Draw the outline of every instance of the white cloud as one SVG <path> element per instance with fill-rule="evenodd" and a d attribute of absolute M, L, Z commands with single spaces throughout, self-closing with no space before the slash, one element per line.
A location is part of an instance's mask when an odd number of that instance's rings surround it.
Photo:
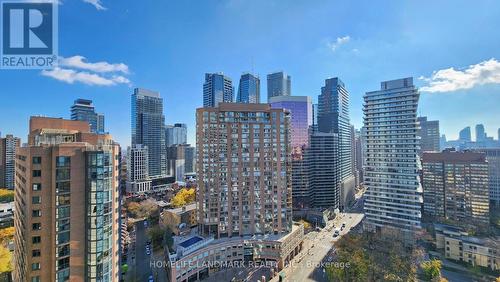
<path fill-rule="evenodd" d="M 118 84 L 129 84 L 130 82 L 126 77 L 120 76 L 105 77 L 98 74 L 81 71 L 76 71 L 74 70 L 57 67 L 51 70 L 44 70 L 40 73 L 44 76 L 50 77 L 55 79 L 61 81 L 71 84 L 78 82 L 83 83 L 89 85 L 106 86 L 110 86 Z"/>
<path fill-rule="evenodd" d="M 129 69 L 127 65 L 122 63 L 115 64 L 111 64 L 107 62 L 101 62 L 91 63 L 87 62 L 85 57 L 78 55 L 67 58 L 62 58 L 64 57 L 59 58 L 59 66 L 75 68 L 81 69 L 88 70 L 95 72 L 103 73 L 108 72 L 121 72 L 125 74 L 129 74 Z"/>
<path fill-rule="evenodd" d="M 500 83 L 500 62 L 493 58 L 492 59 L 478 63 L 479 64 L 472 65 L 462 70 L 455 70 L 453 67 L 436 71 L 433 72 L 432 76 L 428 78 L 422 76 L 418 78 L 424 81 L 428 84 L 420 88 L 421 91 L 434 93 L 435 92 L 449 92 L 458 90 L 469 89 L 479 85 Z"/>
<path fill-rule="evenodd" d="M 92 5 L 98 10 L 106 10 L 107 8 L 103 6 L 101 0 L 83 0 L 83 1 Z"/>
<path fill-rule="evenodd" d="M 127 65 L 122 63 L 116 64 L 110 63 L 103 61 L 94 63 L 88 62 L 85 57 L 78 55 L 66 58 L 60 56 L 58 67 L 50 70 L 42 70 L 41 75 L 71 84 L 76 82 L 89 85 L 102 86 L 111 86 L 119 84 L 124 84 L 131 85 L 130 80 L 125 75 L 129 74 L 129 69 Z"/>
<path fill-rule="evenodd" d="M 343 37 L 339 37 L 333 42 L 327 42 L 327 46 L 334 52 L 342 45 L 343 45 L 349 42 L 351 38 L 350 37 L 349 35 Z"/>

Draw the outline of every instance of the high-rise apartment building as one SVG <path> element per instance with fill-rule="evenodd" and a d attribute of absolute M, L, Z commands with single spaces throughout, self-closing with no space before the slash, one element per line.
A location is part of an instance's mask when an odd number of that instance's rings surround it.
<path fill-rule="evenodd" d="M 482 124 L 477 124 L 475 128 L 476 136 L 476 142 L 482 142 L 486 140 L 487 139 L 487 135 L 485 131 L 484 125 Z"/>
<path fill-rule="evenodd" d="M 364 182 L 367 189 L 364 206 L 366 218 L 365 227 L 369 230 L 385 227 L 393 227 L 405 231 L 420 227 L 421 219 L 422 192 L 417 165 L 419 142 L 417 136 L 418 127 L 417 114 L 419 95 L 418 89 L 413 85 L 412 77 L 382 82 L 380 90 L 366 93 L 364 97 L 364 129 L 365 153 Z"/>
<path fill-rule="evenodd" d="M 165 129 L 165 118 L 163 114 L 163 100 L 158 92 L 151 91 L 146 89 L 136 88 L 131 97 L 131 113 L 132 140 L 131 145 L 142 145 L 147 147 L 148 151 L 148 156 L 149 176 L 154 178 L 167 175 L 166 156 Z"/>
<path fill-rule="evenodd" d="M 152 187 L 152 182 L 149 176 L 149 156 L 148 149 L 145 145 L 137 144 L 131 146 L 127 148 L 127 176 L 126 189 L 128 193 L 145 193 L 150 191 Z"/>
<path fill-rule="evenodd" d="M 291 77 L 285 73 L 283 72 L 276 72 L 267 75 L 267 94 L 268 102 L 271 97 L 280 96 L 291 96 Z"/>
<path fill-rule="evenodd" d="M 249 73 L 245 73 L 240 78 L 238 91 L 237 98 L 237 103 L 260 103 L 260 80 L 258 76 Z"/>
<path fill-rule="evenodd" d="M 0 137 L 0 188 L 14 189 L 15 180 L 15 158 L 17 149 L 21 146 L 21 139 L 8 134 L 3 138 Z"/>
<path fill-rule="evenodd" d="M 71 119 L 74 120 L 85 121 L 90 124 L 91 132 L 96 133 L 103 134 L 105 131 L 105 126 L 104 115 L 95 112 L 95 108 L 93 104 L 92 100 L 82 99 L 77 99 L 71 107 Z"/>
<path fill-rule="evenodd" d="M 357 176 L 358 180 L 356 181 L 358 184 L 363 183 L 363 160 L 364 158 L 363 153 L 363 149 L 362 134 L 360 130 L 355 130 L 355 138 L 354 142 L 355 142 L 354 146 L 355 150 L 355 165 L 357 173 Z"/>
<path fill-rule="evenodd" d="M 283 109 L 272 109 L 269 104 L 244 104 L 220 103 L 218 107 L 206 107 L 197 109 L 196 117 L 197 131 L 197 172 L 200 231 L 205 235 L 214 236 L 215 238 L 261 234 L 283 234 L 292 230 L 292 218 L 290 124 L 290 113 Z"/>
<path fill-rule="evenodd" d="M 280 109 L 286 109 L 290 112 L 291 118 L 291 122 L 290 126 L 291 132 L 292 164 L 292 195 L 294 207 L 303 208 L 310 202 L 309 196 L 308 175 L 308 169 L 304 154 L 309 142 L 309 132 L 312 125 L 312 102 L 310 97 L 306 96 L 277 96 L 269 98 L 269 102 L 272 108 Z"/>
<path fill-rule="evenodd" d="M 500 148 L 485 148 L 476 150 L 483 153 L 486 155 L 486 159 L 488 163 L 489 177 L 489 189 L 490 207 L 500 207 Z"/>
<path fill-rule="evenodd" d="M 419 117 L 418 120 L 420 127 L 418 133 L 419 138 L 420 136 L 420 154 L 423 152 L 440 152 L 440 138 L 439 125 L 439 121 L 430 121 L 425 117 Z"/>
<path fill-rule="evenodd" d="M 166 138 L 166 146 L 169 147 L 174 145 L 185 144 L 187 143 L 187 125 L 183 123 L 177 123 L 173 125 L 167 125 L 165 130 Z"/>
<path fill-rule="evenodd" d="M 471 137 L 471 128 L 468 126 L 467 126 L 459 132 L 459 141 L 467 142 L 471 142 L 472 138 Z"/>
<path fill-rule="evenodd" d="M 226 102 L 233 102 L 234 89 L 231 78 L 227 77 L 222 73 L 205 73 L 205 81 L 203 85 L 203 107 L 216 107 L 219 103 Z"/>
<path fill-rule="evenodd" d="M 459 225 L 465 224 L 473 227 L 482 226 L 487 226 L 489 222 L 489 213 L 488 166 L 485 153 L 444 151 L 440 153 L 424 153 L 422 160 L 422 171 L 424 203 L 424 213 L 441 220 L 451 221 Z"/>
<path fill-rule="evenodd" d="M 110 135 L 98 135 L 91 132 L 88 122 L 52 118 L 32 117 L 30 121 L 28 143 L 26 147 L 18 148 L 16 164 L 15 232 L 14 270 L 13 277 L 14 281 L 119 281 L 120 276 L 119 261 L 120 231 L 119 202 L 119 145 L 113 141 Z"/>

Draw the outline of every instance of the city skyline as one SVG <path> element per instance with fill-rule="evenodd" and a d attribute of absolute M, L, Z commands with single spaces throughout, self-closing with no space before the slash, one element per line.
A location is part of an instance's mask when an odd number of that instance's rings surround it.
<path fill-rule="evenodd" d="M 475 10 L 468 9 L 464 2 L 422 4 L 418 3 L 392 3 L 385 6 L 380 17 L 373 14 L 376 4 L 343 3 L 323 2 L 313 5 L 307 2 L 299 2 L 277 5 L 278 1 L 256 1 L 248 10 L 241 1 L 223 1 L 219 3 L 202 3 L 191 9 L 186 9 L 187 3 L 156 3 L 139 10 L 139 2 L 122 5 L 102 0 L 103 11 L 81 1 L 72 1 L 59 6 L 59 19 L 61 28 L 59 32 L 61 68 L 53 71 L 1 71 L 0 81 L 5 87 L 2 93 L 4 106 L 0 116 L 1 133 L 19 136 L 26 143 L 27 121 L 31 115 L 39 115 L 69 118 L 68 107 L 78 98 L 93 100 L 95 105 L 106 117 L 106 128 L 124 148 L 130 144 L 129 114 L 130 103 L 128 96 L 135 86 L 158 90 L 164 99 L 164 111 L 166 123 L 186 123 L 188 127 L 188 143 L 194 144 L 195 108 L 202 105 L 202 88 L 204 73 L 223 71 L 235 83 L 243 72 L 250 71 L 264 78 L 270 73 L 281 70 L 292 76 L 292 95 L 312 97 L 315 103 L 325 78 L 340 76 L 351 93 L 351 122 L 359 129 L 362 121 L 362 95 L 382 81 L 396 77 L 414 76 L 416 85 L 422 92 L 419 114 L 440 121 L 440 131 L 450 139 L 458 139 L 459 129 L 480 123 L 484 124 L 488 136 L 497 136 L 499 113 L 494 108 L 500 101 L 500 97 L 494 93 L 500 91 L 499 81 L 495 77 L 499 70 L 499 38 L 491 36 L 500 26 L 494 19 L 500 16 L 495 2 L 476 3 Z M 222 38 L 232 42 L 228 47 L 213 43 Z M 298 30 L 293 36 L 281 36 L 282 30 Z M 487 22 L 479 33 L 474 27 L 477 22 Z M 154 17 L 154 12 L 147 11 L 163 11 L 164 17 Z M 262 79 L 261 90 L 267 89 L 266 80 Z M 133 21 L 134 18 L 148 18 L 145 22 Z M 414 16 L 423 13 L 425 8 L 426 19 Z M 252 16 L 257 12 L 261 13 L 257 22 Z M 344 11 L 351 11 L 352 17 L 343 16 Z M 193 13 L 200 17 L 191 20 Z M 394 13 L 395 17 L 382 17 Z M 131 33 L 136 39 L 130 42 Z M 284 7 L 287 13 L 279 13 Z M 88 44 L 90 38 L 96 44 Z M 212 26 L 206 30 L 201 26 Z M 422 63 L 421 57 L 428 58 Z M 80 30 L 77 35 L 72 30 Z M 474 39 L 464 41 L 464 37 Z"/>

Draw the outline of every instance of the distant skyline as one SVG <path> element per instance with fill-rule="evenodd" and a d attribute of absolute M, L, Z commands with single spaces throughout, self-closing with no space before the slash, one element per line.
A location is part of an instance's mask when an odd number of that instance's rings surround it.
<path fill-rule="evenodd" d="M 188 127 L 188 143 L 195 144 L 195 109 L 203 105 L 203 81 L 206 72 L 223 72 L 236 83 L 243 72 L 252 72 L 265 79 L 267 74 L 282 70 L 291 76 L 292 95 L 310 96 L 316 103 L 325 79 L 338 76 L 344 83 L 351 96 L 350 115 L 356 129 L 362 125 L 362 97 L 366 91 L 379 90 L 381 81 L 411 76 L 421 91 L 419 114 L 440 122 L 440 131 L 450 139 L 458 139 L 458 132 L 465 127 L 483 123 L 488 136 L 496 137 L 500 123 L 500 37 L 494 36 L 500 29 L 500 3 L 492 0 L 476 2 L 471 9 L 470 1 L 435 1 L 373 3 L 369 1 L 315 1 L 255 0 L 190 1 L 122 2 L 103 0 L 99 1 L 62 1 L 59 7 L 59 53 L 62 57 L 59 68 L 50 71 L 22 70 L 0 70 L 0 133 L 17 135 L 26 143 L 29 115 L 70 118 L 70 107 L 77 98 L 92 99 L 97 110 L 106 116 L 106 128 L 124 148 L 130 144 L 130 96 L 135 86 L 158 91 L 164 100 L 165 120 L 167 124 L 186 123 Z M 261 78 L 261 103 L 266 101 L 267 81 Z"/>

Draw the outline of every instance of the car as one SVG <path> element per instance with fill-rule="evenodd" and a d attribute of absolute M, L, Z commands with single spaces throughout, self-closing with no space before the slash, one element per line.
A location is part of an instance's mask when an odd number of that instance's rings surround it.
<path fill-rule="evenodd" d="M 146 220 L 145 219 L 143 223 L 145 228 L 146 227 L 148 226 L 148 221 Z"/>
<path fill-rule="evenodd" d="M 149 255 L 151 255 L 151 251 L 148 249 L 147 251 L 146 249 L 146 254 Z"/>
<path fill-rule="evenodd" d="M 148 279 L 148 282 L 154 282 L 153 276 L 151 274 Z"/>
<path fill-rule="evenodd" d="M 333 235 L 333 237 L 336 237 L 340 235 L 340 230 L 336 229 Z"/>

